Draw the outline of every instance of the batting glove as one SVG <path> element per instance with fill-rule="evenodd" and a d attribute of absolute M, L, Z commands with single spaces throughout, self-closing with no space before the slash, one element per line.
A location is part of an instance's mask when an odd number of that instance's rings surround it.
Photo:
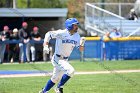
<path fill-rule="evenodd" d="M 43 51 L 48 54 L 49 54 L 49 49 L 48 45 L 46 45 L 43 47 Z"/>
<path fill-rule="evenodd" d="M 80 42 L 80 46 L 84 46 L 86 40 L 85 37 L 81 37 Z"/>

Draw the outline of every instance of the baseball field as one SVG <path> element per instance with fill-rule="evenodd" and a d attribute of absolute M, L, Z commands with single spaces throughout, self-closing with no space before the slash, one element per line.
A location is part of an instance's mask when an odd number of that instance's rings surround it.
<path fill-rule="evenodd" d="M 74 61 L 70 61 L 70 62 L 73 66 L 75 68 L 76 72 L 80 72 L 84 73 L 85 71 L 85 74 L 76 74 L 66 85 L 64 89 L 64 93 L 139 93 L 140 89 L 140 60 L 135 60 L 117 61 L 113 61 L 97 62 L 93 61 L 87 62 L 80 62 L 76 60 Z M 2 77 L 0 79 L 0 93 L 38 93 L 38 92 L 45 84 L 50 77 L 51 76 L 40 76 L 36 77 L 30 76 L 32 77 L 11 77 L 13 78 Z M 44 73 L 51 72 L 53 68 L 51 64 L 52 63 L 48 63 L 38 62 L 39 63 L 11 64 L 4 64 L 0 65 L 0 71 L 39 71 L 40 73 Z M 50 93 L 54 93 L 53 88 L 50 92 Z M 95 72 L 97 73 L 92 73 L 90 74 L 86 72 L 88 72 Z M 110 72 L 108 73 L 102 73 L 104 72 Z M 118 71 L 122 71 L 121 73 Z M 0 76 L 2 76 L 2 74 L 0 74 Z"/>

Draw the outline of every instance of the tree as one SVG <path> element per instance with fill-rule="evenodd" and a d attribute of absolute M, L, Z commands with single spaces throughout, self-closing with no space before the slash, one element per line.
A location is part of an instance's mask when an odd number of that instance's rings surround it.
<path fill-rule="evenodd" d="M 17 8 L 27 8 L 27 0 L 17 0 Z"/>
<path fill-rule="evenodd" d="M 91 3 L 101 3 L 99 2 L 104 1 L 102 0 L 68 0 L 67 4 L 69 12 L 68 10 L 68 17 L 74 17 L 79 18 L 77 19 L 81 22 L 80 23 L 84 24 L 84 18 L 85 14 L 84 16 L 85 9 L 84 11 L 85 5 L 85 3 L 88 3 L 86 2 Z M 118 2 L 123 3 L 133 3 L 136 1 L 134 0 L 104 0 L 105 4 L 106 3 L 120 3 Z M 112 10 L 113 6 L 112 8 L 108 7 L 103 7 L 108 10 Z M 117 9 L 116 11 L 118 11 Z"/>
<path fill-rule="evenodd" d="M 18 0 L 17 5 L 18 3 L 17 7 L 18 5 L 18 8 L 28 8 L 26 7 L 35 8 L 59 8 L 68 7 L 66 5 L 66 1 L 60 0 Z M 62 1 L 63 1 L 63 2 L 62 3 Z"/>
<path fill-rule="evenodd" d="M 8 8 L 12 7 L 12 0 L 0 0 L 0 7 L 4 8 Z"/>

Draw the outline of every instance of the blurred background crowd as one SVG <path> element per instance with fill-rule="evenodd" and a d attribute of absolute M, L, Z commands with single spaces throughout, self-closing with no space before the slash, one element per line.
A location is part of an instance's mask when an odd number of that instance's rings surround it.
<path fill-rule="evenodd" d="M 50 55 L 44 52 L 43 52 L 42 48 L 42 43 L 43 41 L 39 32 L 39 28 L 36 26 L 35 25 L 32 29 L 32 31 L 30 31 L 26 28 L 28 28 L 28 24 L 27 22 L 23 22 L 22 24 L 22 28 L 19 29 L 15 28 L 13 30 L 9 30 L 9 28 L 6 24 L 3 28 L 3 31 L 0 32 L 0 52 L 1 50 L 0 57 L 0 63 L 3 63 L 3 61 L 10 61 L 12 64 L 12 62 L 16 62 L 16 61 L 20 63 L 25 62 L 23 61 L 31 62 L 35 62 L 35 61 L 40 59 L 39 57 L 43 56 L 43 60 L 45 61 L 49 61 L 52 55 L 52 46 L 50 46 Z M 36 49 L 37 47 L 41 49 L 37 49 L 39 50 L 37 52 Z M 26 54 L 26 58 L 24 57 Z M 54 30 L 53 27 L 52 30 Z M 37 44 L 35 43 L 36 41 L 37 43 Z M 40 45 L 41 47 L 39 47 Z M 36 55 L 37 53 L 37 57 Z"/>

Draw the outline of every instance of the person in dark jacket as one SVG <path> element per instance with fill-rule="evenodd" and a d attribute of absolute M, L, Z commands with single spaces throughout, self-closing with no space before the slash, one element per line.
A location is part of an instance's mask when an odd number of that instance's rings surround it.
<path fill-rule="evenodd" d="M 137 21 L 138 19 L 138 15 L 136 14 L 134 9 L 131 9 L 129 15 L 128 16 L 128 20 L 132 20 Z"/>
<path fill-rule="evenodd" d="M 23 22 L 22 24 L 22 28 L 20 29 L 18 35 L 19 33 L 19 38 L 21 42 L 22 43 L 19 43 L 20 52 L 19 57 L 19 63 L 23 63 L 24 61 L 24 53 L 25 55 L 24 50 L 24 46 L 22 45 L 26 44 L 25 45 L 29 42 L 30 34 L 30 33 L 27 29 L 28 25 L 27 22 Z"/>
<path fill-rule="evenodd" d="M 0 32 L 0 43 L 1 41 L 0 48 L 0 61 L 1 65 L 3 62 L 5 50 L 6 48 L 6 43 L 5 45 L 4 41 L 9 40 L 10 37 L 9 28 L 8 26 L 4 26 L 3 30 L 4 31 Z"/>

